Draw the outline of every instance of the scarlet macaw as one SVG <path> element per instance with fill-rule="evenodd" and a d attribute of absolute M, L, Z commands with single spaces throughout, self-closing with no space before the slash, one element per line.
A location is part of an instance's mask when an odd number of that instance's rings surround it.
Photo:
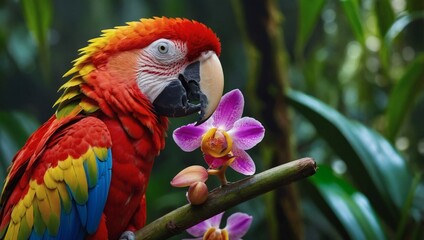
<path fill-rule="evenodd" d="M 168 123 L 167 117 L 177 117 L 199 112 L 199 122 L 206 120 L 217 106 L 223 91 L 223 73 L 218 57 L 220 53 L 220 43 L 214 32 L 201 23 L 185 19 L 162 17 L 131 22 L 126 25 L 107 30 L 98 38 L 90 40 L 88 46 L 80 50 L 81 56 L 75 60 L 73 68 L 63 76 L 71 78 L 60 89 L 63 93 L 56 103 L 57 109 L 54 115 L 35 132 L 13 159 L 0 199 L 0 239 L 84 239 L 118 239 L 124 231 L 133 231 L 144 226 L 146 220 L 145 193 L 154 159 L 164 147 L 164 140 Z"/>

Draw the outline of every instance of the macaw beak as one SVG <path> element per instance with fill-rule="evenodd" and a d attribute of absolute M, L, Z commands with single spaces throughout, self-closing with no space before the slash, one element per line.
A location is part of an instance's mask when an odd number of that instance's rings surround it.
<path fill-rule="evenodd" d="M 178 79 L 172 80 L 164 89 L 153 102 L 153 106 L 158 114 L 170 117 L 177 117 L 186 116 L 195 113 L 199 113 L 199 119 L 196 124 L 199 124 L 207 120 L 215 110 L 221 98 L 223 91 L 224 80 L 222 67 L 217 56 L 213 51 L 209 51 L 202 54 L 198 59 L 187 66 L 182 73 L 179 74 Z"/>

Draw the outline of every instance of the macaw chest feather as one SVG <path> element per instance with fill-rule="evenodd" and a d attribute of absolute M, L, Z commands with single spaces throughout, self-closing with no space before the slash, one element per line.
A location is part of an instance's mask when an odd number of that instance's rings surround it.
<path fill-rule="evenodd" d="M 141 124 L 135 119 L 130 116 L 121 116 L 116 119 L 112 119 L 107 117 L 103 120 L 108 128 L 112 139 L 112 147 L 113 163 L 112 178 L 105 210 L 106 217 L 108 226 L 114 226 L 112 229 L 117 233 L 108 233 L 113 235 L 122 233 L 130 223 L 134 213 L 138 210 L 146 211 L 142 205 L 140 210 L 140 202 L 144 201 L 144 196 L 155 157 L 164 146 L 164 140 L 167 123 L 153 131 L 149 128 Z"/>

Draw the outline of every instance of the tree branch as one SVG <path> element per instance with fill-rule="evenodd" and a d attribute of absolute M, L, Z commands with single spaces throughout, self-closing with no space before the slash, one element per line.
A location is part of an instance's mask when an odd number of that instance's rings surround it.
<path fill-rule="evenodd" d="M 317 168 L 315 161 L 311 158 L 303 158 L 278 166 L 228 185 L 212 190 L 207 200 L 203 205 L 195 206 L 188 204 L 183 206 L 165 215 L 142 228 L 135 233 L 138 240 L 157 239 L 164 239 L 178 234 L 190 227 L 196 224 L 236 205 L 265 193 L 279 187 L 310 176 L 315 174 Z"/>

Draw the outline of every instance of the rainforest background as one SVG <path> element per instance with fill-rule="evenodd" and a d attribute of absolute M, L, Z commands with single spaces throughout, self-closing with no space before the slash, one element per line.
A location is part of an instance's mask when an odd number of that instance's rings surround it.
<path fill-rule="evenodd" d="M 199 1 L 191 0 L 157 1 L 113 0 L 71 1 L 31 0 L 14 1 L 2 0 L 0 4 L 0 181 L 2 186 L 10 160 L 32 132 L 54 113 L 53 104 L 60 95 L 56 90 L 66 80 L 61 77 L 72 65 L 72 60 L 77 58 L 77 50 L 87 45 L 87 40 L 97 37 L 101 30 L 121 25 L 126 22 L 155 16 L 184 17 L 202 22 L 214 30 L 220 38 L 222 46 L 221 60 L 225 77 L 225 92 L 239 87 L 246 98 L 245 114 L 261 121 L 267 130 L 265 140 L 249 152 L 257 164 L 258 172 L 294 159 L 309 156 L 318 162 L 318 172 L 313 177 L 254 199 L 227 211 L 225 218 L 235 211 L 242 211 L 255 217 L 252 226 L 244 239 L 422 239 L 424 235 L 424 184 L 422 176 L 424 165 L 424 3 L 420 0 L 307 0 L 288 1 L 266 0 Z M 186 203 L 185 190 L 172 188 L 169 182 L 178 171 L 189 165 L 204 164 L 200 151 L 185 154 L 168 136 L 166 148 L 156 161 L 148 189 L 148 222 Z M 195 117 L 171 120 L 169 136 L 176 127 L 195 121 Z M 231 182 L 244 177 L 235 173 L 228 176 Z M 184 233 L 174 238 L 179 239 L 189 236 Z"/>

